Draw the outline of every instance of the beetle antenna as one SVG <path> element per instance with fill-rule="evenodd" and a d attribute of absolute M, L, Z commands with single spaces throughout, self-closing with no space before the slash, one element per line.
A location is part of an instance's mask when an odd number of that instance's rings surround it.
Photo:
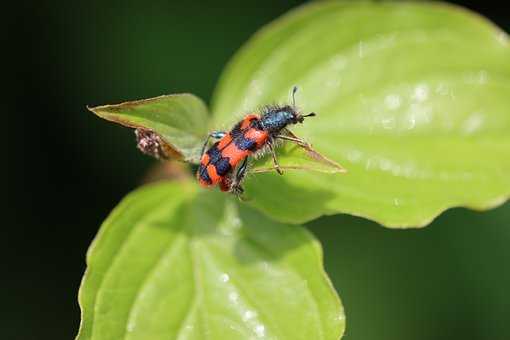
<path fill-rule="evenodd" d="M 298 88 L 297 86 L 294 86 L 292 92 L 292 104 L 294 108 L 295 106 L 295 93 L 297 92 Z"/>
<path fill-rule="evenodd" d="M 316 116 L 316 113 L 312 112 L 306 115 L 301 116 L 303 117 L 311 117 Z"/>

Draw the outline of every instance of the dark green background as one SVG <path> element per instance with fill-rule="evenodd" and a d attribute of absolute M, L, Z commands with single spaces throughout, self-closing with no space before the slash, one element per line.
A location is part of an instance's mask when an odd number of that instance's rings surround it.
<path fill-rule="evenodd" d="M 4 67 L 8 75 L 4 92 L 8 97 L 4 149 L 8 153 L 7 182 L 7 219 L 2 231 L 4 264 L 1 283 L 2 300 L 0 339 L 70 339 L 75 335 L 80 320 L 76 295 L 85 266 L 85 253 L 101 222 L 123 196 L 138 185 L 141 177 L 154 162 L 135 150 L 132 132 L 100 120 L 85 110 L 85 105 L 96 105 L 149 97 L 176 92 L 193 92 L 208 101 L 223 66 L 241 44 L 261 26 L 297 5 L 300 1 L 251 1 L 184 2 L 180 4 L 167 1 L 113 1 L 22 3 L 15 11 L 3 10 L 8 23 L 6 56 L 11 57 Z M 347 315 L 346 340 L 455 339 L 510 339 L 510 204 L 489 212 L 477 213 L 463 209 L 449 210 L 426 229 L 401 231 L 385 229 L 371 222 L 348 216 L 326 217 L 308 225 L 324 244 L 326 267 L 343 300 Z M 510 9 L 483 2 L 460 2 L 482 13 L 510 32 Z"/>

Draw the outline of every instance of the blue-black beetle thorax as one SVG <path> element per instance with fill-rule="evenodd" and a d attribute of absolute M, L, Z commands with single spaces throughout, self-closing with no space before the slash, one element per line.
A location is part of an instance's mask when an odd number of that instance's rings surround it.
<path fill-rule="evenodd" d="M 296 113 L 295 109 L 290 106 L 285 106 L 283 107 L 271 107 L 267 108 L 265 112 L 262 116 L 260 120 L 260 124 L 264 130 L 271 132 L 277 132 L 283 129 L 289 124 L 296 124 Z"/>

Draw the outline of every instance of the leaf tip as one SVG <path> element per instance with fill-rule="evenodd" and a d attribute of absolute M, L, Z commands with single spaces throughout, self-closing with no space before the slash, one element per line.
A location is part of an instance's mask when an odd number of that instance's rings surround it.
<path fill-rule="evenodd" d="M 348 173 L 348 170 L 347 169 L 342 167 L 343 166 L 338 165 L 337 170 L 337 171 L 335 172 L 344 174 Z"/>
<path fill-rule="evenodd" d="M 88 104 L 85 106 L 87 110 L 95 114 L 97 114 L 96 109 L 96 107 L 94 106 L 88 105 Z"/>

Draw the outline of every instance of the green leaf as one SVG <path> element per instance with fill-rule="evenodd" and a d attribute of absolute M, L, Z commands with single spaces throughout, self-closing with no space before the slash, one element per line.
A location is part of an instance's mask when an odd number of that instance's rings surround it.
<path fill-rule="evenodd" d="M 214 97 L 213 113 L 216 124 L 231 122 L 236 115 L 274 101 L 287 102 L 293 84 L 301 87 L 295 98 L 304 113 L 314 111 L 319 115 L 291 128 L 323 154 L 349 170 L 344 176 L 291 171 L 283 176 L 270 173 L 250 177 L 246 183 L 246 194 L 254 206 L 280 221 L 301 223 L 325 214 L 348 213 L 369 218 L 389 227 L 424 226 L 444 210 L 456 206 L 484 209 L 499 205 L 508 198 L 510 191 L 510 42 L 507 35 L 482 17 L 460 8 L 439 3 L 371 2 L 318 2 L 294 10 L 261 30 L 237 54 L 224 72 Z M 289 161 L 282 154 L 282 163 Z"/>
<path fill-rule="evenodd" d="M 107 105 L 90 108 L 88 109 L 100 117 L 132 128 L 138 128 L 155 132 L 162 140 L 158 139 L 159 143 L 163 142 L 162 148 L 165 156 L 197 163 L 199 154 L 207 133 L 207 125 L 209 118 L 207 107 L 202 100 L 191 94 L 174 94 L 149 99 L 127 102 L 116 105 Z"/>
<path fill-rule="evenodd" d="M 104 223 L 87 256 L 88 267 L 80 290 L 79 299 L 82 310 L 82 322 L 77 340 L 94 339 L 247 339 L 251 338 L 306 339 L 338 339 L 344 331 L 344 318 L 342 306 L 323 269 L 321 247 L 313 236 L 302 227 L 275 222 L 247 207 L 239 207 L 233 198 L 216 191 L 199 191 L 194 183 L 151 185 L 130 194 L 112 213 Z"/>

